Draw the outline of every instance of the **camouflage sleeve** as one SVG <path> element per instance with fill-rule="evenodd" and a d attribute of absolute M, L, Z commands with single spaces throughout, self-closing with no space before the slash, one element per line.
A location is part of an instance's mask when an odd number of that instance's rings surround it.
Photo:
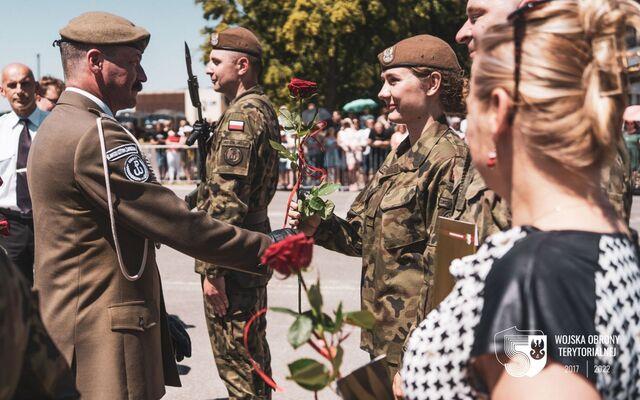
<path fill-rule="evenodd" d="M 330 250 L 335 251 L 350 256 L 362 257 L 362 230 L 363 218 L 365 206 L 364 202 L 366 195 L 369 190 L 365 188 L 358 196 L 352 205 L 347 215 L 347 220 L 343 219 L 334 215 L 320 224 L 314 238 L 317 244 Z"/>
<path fill-rule="evenodd" d="M 202 200 L 198 205 L 198 210 L 204 210 L 215 219 L 237 226 L 241 226 L 248 212 L 248 205 L 251 194 L 252 172 L 251 166 L 255 164 L 255 160 L 257 156 L 256 150 L 260 147 L 258 142 L 262 140 L 264 128 L 264 115 L 254 107 L 243 112 L 234 112 L 225 117 L 215 133 L 218 137 L 213 140 L 207 160 L 207 179 L 200 196 Z M 196 261 L 196 272 L 212 278 L 224 276 L 230 270 L 208 263 Z"/>

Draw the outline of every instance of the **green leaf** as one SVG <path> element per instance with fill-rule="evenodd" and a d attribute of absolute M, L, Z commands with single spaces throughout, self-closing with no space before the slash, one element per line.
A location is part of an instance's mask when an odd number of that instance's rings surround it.
<path fill-rule="evenodd" d="M 338 308 L 335 312 L 335 332 L 337 332 L 341 330 L 343 324 L 344 318 L 343 309 L 343 305 L 341 301 L 338 306 Z"/>
<path fill-rule="evenodd" d="M 328 385 L 330 381 L 330 375 L 326 366 L 312 359 L 299 359 L 288 365 L 291 376 L 287 378 L 294 381 L 299 385 L 304 388 L 311 391 L 320 391 Z"/>
<path fill-rule="evenodd" d="M 325 205 L 324 201 L 319 197 L 311 197 L 309 201 L 309 207 L 315 211 L 320 211 L 324 209 Z"/>
<path fill-rule="evenodd" d="M 288 340 L 291 345 L 296 349 L 307 342 L 311 336 L 313 328 L 313 321 L 305 315 L 299 315 L 289 329 L 288 334 Z"/>
<path fill-rule="evenodd" d="M 284 147 L 281 143 L 270 139 L 269 141 L 272 148 L 276 150 L 282 154 L 288 154 L 289 152 L 289 150 Z"/>
<path fill-rule="evenodd" d="M 293 316 L 297 318 L 300 314 L 297 312 L 291 309 L 282 307 L 270 307 L 269 310 L 276 312 L 288 314 Z"/>
<path fill-rule="evenodd" d="M 322 295 L 320 291 L 320 282 L 311 286 L 308 291 L 308 298 L 310 305 L 316 316 L 322 315 L 322 308 L 323 302 Z"/>
<path fill-rule="evenodd" d="M 332 183 L 330 184 L 324 183 L 319 189 L 317 193 L 320 196 L 325 196 L 330 194 L 334 192 L 340 188 L 341 186 L 340 184 Z"/>
<path fill-rule="evenodd" d="M 345 314 L 345 322 L 346 322 L 352 325 L 367 329 L 372 329 L 375 324 L 375 318 L 369 311 L 363 310 L 361 311 L 349 312 Z"/>
<path fill-rule="evenodd" d="M 335 205 L 332 201 L 328 200 L 325 201 L 325 206 L 320 215 L 323 220 L 325 220 L 329 218 L 333 215 L 335 207 Z"/>
<path fill-rule="evenodd" d="M 341 365 L 343 361 L 344 353 L 344 351 L 340 345 L 338 345 L 336 350 L 336 354 L 334 358 L 333 359 L 332 363 L 334 374 L 335 376 L 339 376 L 339 370 Z"/>

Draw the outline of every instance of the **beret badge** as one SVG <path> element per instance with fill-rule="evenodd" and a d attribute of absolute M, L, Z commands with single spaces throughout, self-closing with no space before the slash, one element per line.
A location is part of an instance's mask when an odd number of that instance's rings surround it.
<path fill-rule="evenodd" d="M 385 49 L 383 53 L 382 61 L 387 64 L 393 61 L 394 55 L 394 47 L 390 47 L 386 49 Z"/>
<path fill-rule="evenodd" d="M 218 45 L 219 41 L 219 34 L 217 33 L 212 33 L 211 36 L 211 45 L 215 46 Z"/>

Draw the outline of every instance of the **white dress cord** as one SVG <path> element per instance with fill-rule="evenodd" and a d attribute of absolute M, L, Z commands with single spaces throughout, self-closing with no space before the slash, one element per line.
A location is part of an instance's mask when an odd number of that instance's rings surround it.
<path fill-rule="evenodd" d="M 148 249 L 148 239 L 145 239 L 143 257 L 138 273 L 133 276 L 129 275 L 124 266 L 121 254 L 114 216 L 111 194 L 108 167 L 106 156 L 106 147 L 102 122 L 102 118 L 98 117 L 96 121 L 97 123 L 99 138 L 101 147 L 102 159 L 107 197 L 107 201 L 110 221 L 112 233 L 118 261 L 121 272 L 128 281 L 136 281 L 142 277 L 146 264 Z M 139 149 L 138 143 L 135 139 L 129 132 L 125 130 L 127 134 L 132 137 Z"/>

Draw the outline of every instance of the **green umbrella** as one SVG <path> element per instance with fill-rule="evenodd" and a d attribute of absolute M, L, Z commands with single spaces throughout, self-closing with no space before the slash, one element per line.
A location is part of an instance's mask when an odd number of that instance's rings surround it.
<path fill-rule="evenodd" d="M 343 110 L 346 112 L 356 112 L 354 113 L 360 112 L 366 108 L 373 109 L 377 109 L 378 105 L 377 102 L 371 99 L 359 99 L 351 101 L 343 106 Z"/>

